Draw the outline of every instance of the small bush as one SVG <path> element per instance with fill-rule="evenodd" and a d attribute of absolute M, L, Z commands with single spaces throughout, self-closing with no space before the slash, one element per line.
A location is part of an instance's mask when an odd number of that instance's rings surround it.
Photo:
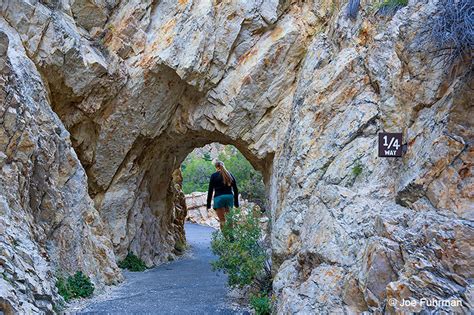
<path fill-rule="evenodd" d="M 259 243 L 261 232 L 258 222 L 251 212 L 245 214 L 239 209 L 232 209 L 226 216 L 226 221 L 222 233 L 219 231 L 213 232 L 211 246 L 213 253 L 218 256 L 218 260 L 213 262 L 212 265 L 215 270 L 221 270 L 228 274 L 228 282 L 231 287 L 241 287 L 254 284 L 265 274 L 265 264 L 268 259 L 264 249 Z"/>
<path fill-rule="evenodd" d="M 271 301 L 268 295 L 269 294 L 261 293 L 263 294 L 252 295 L 250 298 L 250 305 L 253 310 L 254 310 L 256 315 L 267 315 L 271 314 Z"/>
<path fill-rule="evenodd" d="M 185 251 L 187 246 L 186 247 L 186 243 L 179 240 L 177 242 L 176 240 L 175 247 L 174 245 L 175 250 L 181 253 Z"/>
<path fill-rule="evenodd" d="M 89 277 L 85 275 L 80 271 L 78 271 L 72 276 L 68 276 L 67 278 L 60 276 L 57 278 L 56 285 L 58 292 L 64 299 L 67 302 L 72 299 L 79 298 L 86 298 L 92 296 L 95 288 L 91 281 Z"/>
<path fill-rule="evenodd" d="M 358 162 L 352 169 L 352 175 L 353 173 L 354 177 L 358 177 L 362 172 L 363 171 L 362 164 L 361 166 Z"/>
<path fill-rule="evenodd" d="M 396 11 L 405 6 L 408 4 L 408 0 L 382 0 L 378 5 L 378 13 L 385 15 L 388 15 L 395 14 Z"/>
<path fill-rule="evenodd" d="M 147 268 L 144 262 L 139 258 L 132 253 L 129 253 L 124 260 L 119 262 L 118 266 L 123 269 L 127 269 L 134 272 L 141 272 L 146 270 Z"/>
<path fill-rule="evenodd" d="M 450 64 L 460 57 L 466 57 L 472 59 L 472 52 L 474 48 L 474 2 L 471 0 L 441 0 L 438 5 L 438 11 L 426 31 L 428 38 L 435 46 L 434 51 L 437 57 L 441 57 L 446 64 Z"/>

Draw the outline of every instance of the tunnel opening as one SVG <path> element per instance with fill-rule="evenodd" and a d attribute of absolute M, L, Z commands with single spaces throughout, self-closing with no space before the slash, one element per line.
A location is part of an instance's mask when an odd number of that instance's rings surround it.
<path fill-rule="evenodd" d="M 219 221 L 212 205 L 211 209 L 207 209 L 207 200 L 210 176 L 216 171 L 214 164 L 217 160 L 223 162 L 227 170 L 233 175 L 236 180 L 238 189 L 240 207 L 246 210 L 250 209 L 260 215 L 265 212 L 268 206 L 266 195 L 265 186 L 262 173 L 254 168 L 254 167 L 240 151 L 233 145 L 225 145 L 217 142 L 213 142 L 202 147 L 196 148 L 186 156 L 179 169 L 181 173 L 182 181 L 181 187 L 185 196 L 187 212 L 186 221 L 209 226 L 215 228 L 219 228 Z"/>
<path fill-rule="evenodd" d="M 257 206 L 259 214 L 262 209 L 268 210 L 268 201 L 270 174 L 272 167 L 273 155 L 260 156 L 251 150 L 249 144 L 241 140 L 235 140 L 217 131 L 211 132 L 201 130 L 197 131 L 187 130 L 182 133 L 167 133 L 167 136 L 176 141 L 165 141 L 172 144 L 167 150 L 160 146 L 160 154 L 153 154 L 154 164 L 148 177 L 153 178 L 150 186 L 151 196 L 151 204 L 157 211 L 157 215 L 165 213 L 169 214 L 166 225 L 173 227 L 172 251 L 173 255 L 179 255 L 183 252 L 176 252 L 176 248 L 180 248 L 186 241 L 184 226 L 186 220 L 187 210 L 183 213 L 182 209 L 188 209 L 185 192 L 193 190 L 189 185 L 190 178 L 183 174 L 183 165 L 186 165 L 196 152 L 213 145 L 219 146 L 228 153 L 222 152 L 221 157 L 225 160 L 232 157 L 244 165 L 244 171 L 252 171 L 255 180 L 259 182 L 259 196 L 263 207 Z M 201 181 L 202 188 L 197 190 L 207 190 L 209 176 L 216 170 L 211 161 L 201 160 L 207 169 Z M 159 200 L 166 200 L 166 204 L 154 203 Z M 203 200 L 208 196 L 204 193 Z M 218 153 L 214 158 L 220 158 Z M 160 176 L 155 170 L 160 170 Z M 232 173 L 233 166 L 229 169 Z M 269 211 L 263 215 L 269 215 Z M 248 180 L 252 176 L 247 176 Z M 188 186 L 183 188 L 183 184 Z"/>

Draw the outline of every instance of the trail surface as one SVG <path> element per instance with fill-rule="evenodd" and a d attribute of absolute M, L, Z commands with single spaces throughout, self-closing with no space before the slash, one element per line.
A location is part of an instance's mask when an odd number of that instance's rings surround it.
<path fill-rule="evenodd" d="M 226 285 L 227 278 L 224 274 L 215 272 L 211 270 L 210 262 L 215 258 L 210 249 L 210 242 L 213 229 L 195 224 L 186 223 L 185 227 L 187 240 L 190 247 L 190 252 L 185 258 L 142 272 L 125 272 L 126 282 L 114 290 L 104 300 L 94 302 L 82 310 L 79 314 L 242 314 L 242 311 L 238 311 L 231 307 L 230 302 L 226 296 L 228 289 Z"/>

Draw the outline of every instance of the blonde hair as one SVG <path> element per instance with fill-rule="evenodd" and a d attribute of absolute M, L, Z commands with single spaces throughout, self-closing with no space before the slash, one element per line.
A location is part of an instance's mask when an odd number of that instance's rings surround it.
<path fill-rule="evenodd" d="M 222 177 L 225 185 L 227 186 L 231 186 L 233 180 L 231 175 L 227 170 L 225 167 L 224 162 L 217 160 L 214 164 L 217 170 L 218 170 Z"/>

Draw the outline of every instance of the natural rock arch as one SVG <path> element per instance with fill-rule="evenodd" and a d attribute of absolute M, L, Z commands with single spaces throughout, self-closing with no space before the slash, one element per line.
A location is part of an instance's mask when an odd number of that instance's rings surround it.
<path fill-rule="evenodd" d="M 179 78 L 176 73 L 167 67 L 159 66 L 160 71 L 153 72 L 143 69 L 143 77 L 138 78 L 141 90 L 132 96 L 126 95 L 134 87 L 126 86 L 124 95 L 118 94 L 110 104 L 106 104 L 104 111 L 85 117 L 82 109 L 73 107 L 59 95 L 52 93 L 53 107 L 70 131 L 73 144 L 88 175 L 89 192 L 108 229 L 118 259 L 124 258 L 129 250 L 135 252 L 149 265 L 167 261 L 172 254 L 175 243 L 183 241 L 183 226 L 174 225 L 174 208 L 173 173 L 193 149 L 214 142 L 233 145 L 238 148 L 257 170 L 261 171 L 265 182 L 270 183 L 274 150 L 267 143 L 259 147 L 256 143 L 268 136 L 267 130 L 256 135 L 252 133 L 273 124 L 271 110 L 264 112 L 262 116 L 241 114 L 239 102 L 229 110 L 228 106 L 210 104 L 206 94 L 197 91 Z M 107 119 L 103 115 L 108 109 L 113 112 Z M 114 102 L 123 103 L 123 107 L 117 108 Z M 228 112 L 222 117 L 222 109 L 227 108 Z M 242 116 L 236 124 L 235 115 Z M 161 115 L 157 121 L 153 121 L 156 115 Z M 130 81 L 126 84 L 138 84 Z M 137 110 L 135 104 L 141 105 Z M 221 115 L 216 119 L 215 114 Z"/>

